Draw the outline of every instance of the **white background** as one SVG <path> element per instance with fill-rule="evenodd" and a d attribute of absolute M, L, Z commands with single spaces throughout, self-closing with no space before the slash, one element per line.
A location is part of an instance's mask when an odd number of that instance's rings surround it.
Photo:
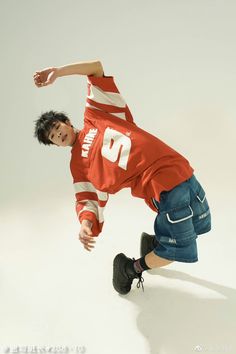
<path fill-rule="evenodd" d="M 236 3 L 232 0 L 170 0 L 68 1 L 0 0 L 1 69 L 1 133 L 0 264 L 0 347 L 27 346 L 85 346 L 87 354 L 134 354 L 190 354 L 196 352 L 236 352 L 235 328 L 236 296 L 234 271 L 235 267 L 235 149 L 236 108 L 235 104 L 236 56 Z M 139 257 L 139 241 L 142 230 L 152 234 L 155 215 L 142 200 L 132 198 L 127 189 L 111 197 L 106 208 L 104 230 L 91 254 L 85 251 L 77 239 L 79 227 L 74 208 L 74 193 L 69 168 L 70 148 L 47 147 L 39 144 L 33 136 L 34 122 L 42 112 L 51 109 L 66 111 L 77 128 L 82 128 L 86 93 L 86 77 L 74 76 L 58 79 L 53 86 L 40 89 L 35 87 L 32 78 L 34 71 L 50 66 L 57 66 L 92 59 L 101 59 L 106 75 L 113 75 L 119 88 L 139 126 L 157 136 L 185 156 L 195 169 L 195 174 L 205 189 L 212 212 L 212 231 L 198 239 L 199 262 L 192 264 L 175 263 L 165 268 L 145 274 L 145 293 L 135 288 L 126 296 L 119 296 L 112 288 L 112 261 L 117 253 L 123 252 L 130 257 Z"/>

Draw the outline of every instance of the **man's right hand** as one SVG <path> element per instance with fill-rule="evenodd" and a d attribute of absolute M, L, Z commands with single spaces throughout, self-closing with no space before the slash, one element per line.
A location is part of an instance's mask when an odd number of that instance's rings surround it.
<path fill-rule="evenodd" d="M 87 251 L 91 251 L 92 248 L 94 248 L 95 239 L 92 235 L 92 222 L 88 220 L 83 220 L 81 224 L 81 228 L 79 234 L 79 238 L 80 242 L 84 245 L 84 247 Z"/>
<path fill-rule="evenodd" d="M 36 71 L 33 77 L 34 79 L 35 84 L 37 87 L 41 87 L 46 86 L 51 84 L 55 81 L 58 76 L 57 73 L 58 69 L 55 67 L 50 67 L 52 68 L 47 68 L 41 71 Z"/>

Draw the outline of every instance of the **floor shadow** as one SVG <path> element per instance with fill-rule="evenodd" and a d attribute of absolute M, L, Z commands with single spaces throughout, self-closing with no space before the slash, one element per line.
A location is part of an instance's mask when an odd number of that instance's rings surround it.
<path fill-rule="evenodd" d="M 215 292 L 215 296 L 205 298 L 193 293 L 186 292 L 186 289 L 181 290 L 181 284 L 174 288 L 167 288 L 162 286 L 154 288 L 146 286 L 144 293 L 139 289 L 132 290 L 128 295 L 124 297 L 127 301 L 131 301 L 138 307 L 139 311 L 137 322 L 138 329 L 147 340 L 150 346 L 150 354 L 177 354 L 206 353 L 227 353 L 236 354 L 236 290 L 232 288 L 227 287 L 202 279 L 194 277 L 183 272 L 173 270 L 159 269 L 157 274 L 167 278 L 180 280 L 184 282 L 190 282 L 208 289 Z"/>

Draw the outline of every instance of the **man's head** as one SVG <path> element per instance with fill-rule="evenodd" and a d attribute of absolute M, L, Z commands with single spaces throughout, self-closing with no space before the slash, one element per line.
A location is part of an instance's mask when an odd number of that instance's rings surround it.
<path fill-rule="evenodd" d="M 73 145 L 76 139 L 76 131 L 70 121 L 68 117 L 62 112 L 57 112 L 53 110 L 46 112 L 41 115 L 38 120 L 36 120 L 34 136 L 38 139 L 39 142 L 45 145 L 49 145 L 54 144 L 58 146 L 62 146 L 64 147 Z"/>

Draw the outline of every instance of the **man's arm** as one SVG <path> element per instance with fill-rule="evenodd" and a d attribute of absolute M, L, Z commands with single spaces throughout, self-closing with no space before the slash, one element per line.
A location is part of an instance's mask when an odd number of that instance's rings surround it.
<path fill-rule="evenodd" d="M 103 67 L 100 61 L 96 60 L 97 61 L 88 61 L 80 62 L 59 67 L 50 67 L 45 69 L 41 71 L 36 71 L 34 75 L 34 81 L 36 86 L 39 87 L 47 86 L 47 85 L 51 84 L 59 77 L 77 74 L 78 75 L 85 75 L 89 76 L 102 77 L 104 73 L 103 68 Z"/>
<path fill-rule="evenodd" d="M 92 75 L 98 77 L 104 76 L 103 75 L 103 69 L 102 65 L 100 61 L 96 60 L 97 61 L 90 61 L 80 62 L 63 66 L 57 68 L 57 73 L 58 77 L 76 74 L 81 75 Z"/>

